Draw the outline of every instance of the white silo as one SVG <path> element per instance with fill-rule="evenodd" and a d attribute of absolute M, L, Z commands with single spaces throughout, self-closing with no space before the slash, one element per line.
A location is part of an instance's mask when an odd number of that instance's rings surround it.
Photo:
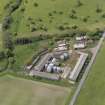
<path fill-rule="evenodd" d="M 53 70 L 53 66 L 55 66 L 51 63 L 50 63 L 47 68 L 47 72 L 51 73 Z"/>
<path fill-rule="evenodd" d="M 57 67 L 55 65 L 53 68 L 53 72 L 57 72 Z"/>
<path fill-rule="evenodd" d="M 67 53 L 62 54 L 64 55 L 65 59 L 68 59 L 69 58 L 69 54 Z"/>

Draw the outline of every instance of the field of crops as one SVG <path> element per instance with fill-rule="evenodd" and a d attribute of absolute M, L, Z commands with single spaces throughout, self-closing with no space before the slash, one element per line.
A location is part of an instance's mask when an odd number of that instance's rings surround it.
<path fill-rule="evenodd" d="M 104 41 L 103 46 L 98 56 L 97 57 L 96 62 L 95 62 L 89 75 L 83 88 L 81 92 L 77 101 L 76 105 L 105 105 L 105 91 L 104 93 L 105 87 L 105 61 L 104 63 L 105 59 L 105 43 Z"/>
<path fill-rule="evenodd" d="M 53 85 L 46 84 L 38 82 L 27 80 L 22 79 L 18 78 L 17 78 L 10 76 L 7 75 L 7 76 L 0 77 L 0 105 L 65 105 L 65 103 L 71 91 L 70 88 L 61 87 Z"/>

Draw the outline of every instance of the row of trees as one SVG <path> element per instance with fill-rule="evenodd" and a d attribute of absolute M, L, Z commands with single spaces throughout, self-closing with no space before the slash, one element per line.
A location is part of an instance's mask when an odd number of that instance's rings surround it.
<path fill-rule="evenodd" d="M 12 38 L 12 34 L 9 29 L 10 29 L 11 24 L 13 21 L 12 17 L 12 13 L 19 7 L 22 1 L 23 0 L 15 0 L 15 2 L 10 2 L 6 5 L 4 9 L 5 9 L 5 12 L 6 14 L 3 20 L 2 25 L 2 35 L 3 33 L 2 38 L 4 50 L 3 52 L 0 52 L 0 58 L 3 59 L 4 58 L 5 60 L 6 58 L 9 63 L 9 59 L 14 58 L 14 45 Z M 12 64 L 14 61 L 14 59 L 12 61 L 10 60 Z M 8 67 L 7 64 L 6 66 Z"/>

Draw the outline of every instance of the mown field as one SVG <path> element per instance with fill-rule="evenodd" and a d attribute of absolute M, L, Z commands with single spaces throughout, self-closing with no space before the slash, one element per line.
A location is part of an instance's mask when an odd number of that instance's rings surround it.
<path fill-rule="evenodd" d="M 0 77 L 0 105 L 65 105 L 65 103 L 71 91 L 70 88 L 61 87 L 53 85 L 46 84 L 42 83 L 23 79 L 17 78 L 7 75 L 7 76 Z"/>
<path fill-rule="evenodd" d="M 105 61 L 104 63 L 105 59 L 105 43 L 104 41 L 103 46 L 100 52 L 97 57 L 96 61 L 93 66 L 90 73 L 89 74 L 89 75 L 83 88 L 82 91 L 81 91 L 79 96 L 75 105 L 105 105 Z"/>
<path fill-rule="evenodd" d="M 23 2 L 19 9 L 13 14 L 14 22 L 11 29 L 13 32 L 17 32 L 19 35 L 19 37 L 26 36 L 30 36 L 32 35 L 32 31 L 35 32 L 40 32 L 44 30 L 46 32 L 52 33 L 56 33 L 60 31 L 62 31 L 57 28 L 60 26 L 67 27 L 69 28 L 75 25 L 77 25 L 79 28 L 93 30 L 97 28 L 103 28 L 105 23 L 105 17 L 104 19 L 105 11 L 105 5 L 104 7 L 105 1 L 103 0 L 81 0 L 79 1 L 83 4 L 81 6 L 77 6 L 79 0 L 43 0 L 45 1 L 39 0 L 23 0 Z M 97 9 L 99 9 L 99 11 L 97 14 Z M 73 15 L 73 18 L 70 16 Z"/>

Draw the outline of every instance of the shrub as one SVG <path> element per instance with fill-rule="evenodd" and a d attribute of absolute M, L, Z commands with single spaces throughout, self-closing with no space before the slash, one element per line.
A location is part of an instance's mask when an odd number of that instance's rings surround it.
<path fill-rule="evenodd" d="M 102 11 L 101 7 L 98 6 L 100 5 L 97 5 L 96 10 L 97 13 L 101 13 Z"/>
<path fill-rule="evenodd" d="M 37 7 L 39 6 L 38 3 L 34 3 L 34 6 Z"/>

